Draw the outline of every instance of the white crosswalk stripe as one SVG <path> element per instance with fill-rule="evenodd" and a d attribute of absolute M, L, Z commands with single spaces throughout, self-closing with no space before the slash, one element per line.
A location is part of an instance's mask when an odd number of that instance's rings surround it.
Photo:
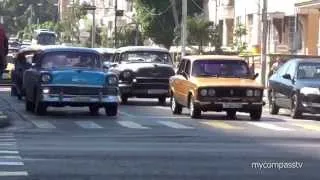
<path fill-rule="evenodd" d="M 57 127 L 55 126 L 51 123 L 45 120 L 31 120 L 32 123 L 39 128 L 44 129 L 54 129 Z"/>
<path fill-rule="evenodd" d="M 194 129 L 193 127 L 180 124 L 175 122 L 169 121 L 159 121 L 157 122 L 168 127 L 176 129 Z"/>
<path fill-rule="evenodd" d="M 103 127 L 92 121 L 75 121 L 76 124 L 82 128 L 87 129 L 99 129 L 103 128 Z"/>
<path fill-rule="evenodd" d="M 0 177 L 19 177 L 24 176 L 22 177 L 28 176 L 28 172 L 23 169 L 24 165 L 24 164 L 17 148 L 16 140 L 13 134 L 0 134 Z M 14 166 L 14 170 L 10 171 L 10 168 Z M 10 148 L 14 147 L 14 149 L 10 150 L 8 150 L 9 146 Z"/>
<path fill-rule="evenodd" d="M 149 129 L 149 127 L 143 126 L 139 124 L 132 121 L 128 121 L 120 120 L 122 121 L 117 121 L 118 124 L 124 127 L 134 129 Z"/>
<path fill-rule="evenodd" d="M 286 128 L 272 124 L 268 123 L 260 122 L 248 122 L 248 124 L 256 126 L 262 128 L 271 130 L 280 131 L 293 131 L 293 129 L 287 128 Z"/>

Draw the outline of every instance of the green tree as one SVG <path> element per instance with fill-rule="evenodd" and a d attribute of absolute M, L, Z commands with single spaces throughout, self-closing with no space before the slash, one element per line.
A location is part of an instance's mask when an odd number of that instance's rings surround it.
<path fill-rule="evenodd" d="M 137 41 L 138 39 L 137 45 L 142 45 L 143 43 L 143 39 L 142 35 L 140 31 L 137 32 L 137 28 L 134 26 L 124 26 L 126 27 L 122 27 L 120 32 L 118 32 L 119 47 L 120 46 L 126 46 L 135 45 L 136 43 L 136 38 L 138 38 Z"/>
<path fill-rule="evenodd" d="M 164 45 L 165 47 L 169 48 L 172 44 L 175 37 L 175 31 L 176 25 L 175 27 L 174 17 L 171 8 L 176 8 L 178 13 L 178 17 L 181 17 L 181 2 L 176 0 L 176 7 L 172 7 L 170 0 L 156 0 L 158 1 L 152 0 L 136 0 L 135 6 L 137 13 L 137 20 L 141 25 L 142 31 L 144 36 L 152 39 L 155 43 Z M 196 13 L 199 13 L 203 10 L 199 8 L 203 3 L 201 2 L 204 0 L 194 0 L 193 3 L 188 3 L 188 15 L 192 15 Z"/>
<path fill-rule="evenodd" d="M 246 50 L 247 48 L 247 44 L 244 40 L 243 38 L 247 35 L 247 31 L 246 27 L 242 24 L 237 24 L 234 31 L 234 36 L 233 49 L 234 49 L 241 53 L 242 52 Z"/>

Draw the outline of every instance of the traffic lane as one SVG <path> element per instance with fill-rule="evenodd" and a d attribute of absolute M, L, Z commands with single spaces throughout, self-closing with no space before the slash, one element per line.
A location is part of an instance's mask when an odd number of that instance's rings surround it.
<path fill-rule="evenodd" d="M 44 178 L 48 179 L 84 177 L 98 179 L 123 178 L 130 179 L 211 179 L 215 178 L 266 179 L 270 178 L 281 179 L 315 179 L 318 177 L 317 172 L 320 155 L 311 152 L 315 152 L 320 146 L 304 140 L 298 139 L 290 141 L 281 139 L 266 140 L 262 138 L 246 139 L 240 137 L 220 136 L 202 136 L 202 138 L 195 136 L 187 138 L 187 140 L 183 137 L 161 137 L 155 138 L 151 136 L 135 137 L 128 137 L 113 135 L 107 137 L 98 135 L 89 137 L 69 136 L 55 134 L 53 135 L 40 133 L 36 134 L 32 133 L 28 134 L 23 133 L 16 136 L 19 141 L 20 151 L 26 166 L 31 177 Z M 302 169 L 258 169 L 251 166 L 256 162 L 296 162 L 303 163 Z M 304 149 L 302 154 L 300 149 L 297 146 Z"/>

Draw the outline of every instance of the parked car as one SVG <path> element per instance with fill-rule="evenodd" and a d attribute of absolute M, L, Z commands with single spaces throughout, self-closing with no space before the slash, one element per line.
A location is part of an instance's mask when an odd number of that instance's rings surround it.
<path fill-rule="evenodd" d="M 236 112 L 245 112 L 250 113 L 251 120 L 260 120 L 264 103 L 262 99 L 264 86 L 254 81 L 258 74 L 252 74 L 245 60 L 237 57 L 227 56 L 204 55 L 202 56 L 184 56 L 178 66 L 177 75 L 170 78 L 171 109 L 174 114 L 181 114 L 183 107 L 189 108 L 191 118 L 200 118 L 202 111 L 226 111 L 229 118 L 236 118 Z"/>
<path fill-rule="evenodd" d="M 89 48 L 76 48 L 68 47 L 54 46 L 52 47 L 47 47 L 36 53 L 33 59 L 33 66 L 24 73 L 23 86 L 26 90 L 25 107 L 27 111 L 33 111 L 40 115 L 45 114 L 47 107 L 50 106 L 60 107 L 67 106 L 88 106 L 91 114 L 96 115 L 98 114 L 100 108 L 104 108 L 107 116 L 116 116 L 118 111 L 118 79 L 116 75 L 109 72 L 105 73 L 102 68 L 102 62 L 100 54 L 94 50 Z"/>
<path fill-rule="evenodd" d="M 16 96 L 21 100 L 25 93 L 23 92 L 25 92 L 23 88 L 23 75 L 25 71 L 31 67 L 32 63 L 32 59 L 34 54 L 42 48 L 37 46 L 35 47 L 33 47 L 31 46 L 26 48 L 20 49 L 13 60 L 13 69 L 11 73 L 11 78 L 12 76 L 11 83 L 11 94 L 12 96 Z"/>
<path fill-rule="evenodd" d="M 301 118 L 303 113 L 320 113 L 320 59 L 292 59 L 286 63 L 274 74 L 270 77 L 269 82 L 269 106 L 271 114 L 278 114 L 280 108 L 290 109 L 292 118 Z"/>
<path fill-rule="evenodd" d="M 169 98 L 169 78 L 175 74 L 173 67 L 173 62 L 168 50 L 164 48 L 155 47 L 137 46 L 130 46 L 128 47 L 123 47 L 116 50 L 113 60 L 109 67 L 110 71 L 115 72 L 119 77 L 119 85 L 121 96 L 122 103 L 127 103 L 128 97 L 147 98 L 158 98 L 159 104 L 165 104 L 167 96 Z"/>
<path fill-rule="evenodd" d="M 93 48 L 101 54 L 103 63 L 106 65 L 108 65 L 108 63 L 112 62 L 113 56 L 115 53 L 115 49 L 111 48 Z"/>

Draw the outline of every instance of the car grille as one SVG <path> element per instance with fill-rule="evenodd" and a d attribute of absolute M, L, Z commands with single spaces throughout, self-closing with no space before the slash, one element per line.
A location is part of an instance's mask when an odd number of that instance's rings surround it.
<path fill-rule="evenodd" d="M 115 88 L 101 88 L 83 87 L 50 87 L 50 93 L 53 94 L 57 94 L 62 93 L 68 95 L 99 95 L 100 91 L 101 92 L 104 94 L 112 95 L 116 95 L 117 93 L 117 89 Z"/>
<path fill-rule="evenodd" d="M 136 80 L 138 81 L 135 83 L 143 83 L 141 84 L 149 83 L 147 84 L 154 83 L 162 83 L 167 84 L 169 83 L 169 79 L 161 79 L 157 78 L 159 79 L 153 78 L 137 78 Z"/>
<path fill-rule="evenodd" d="M 137 77 L 159 77 L 157 78 L 162 77 L 170 77 L 174 75 L 174 70 L 172 68 L 166 67 L 151 67 L 153 68 L 149 67 L 151 68 L 142 68 L 137 71 L 136 76 Z"/>
<path fill-rule="evenodd" d="M 216 97 L 246 97 L 246 92 L 247 88 L 215 88 L 216 92 Z"/>

